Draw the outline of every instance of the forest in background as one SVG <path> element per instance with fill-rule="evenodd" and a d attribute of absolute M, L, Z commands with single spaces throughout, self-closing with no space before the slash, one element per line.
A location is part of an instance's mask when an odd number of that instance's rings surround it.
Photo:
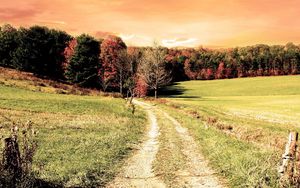
<path fill-rule="evenodd" d="M 110 36 L 104 39 L 96 39 L 88 34 L 84 34 L 74 37 L 63 31 L 52 29 L 42 26 L 33 26 L 29 28 L 15 28 L 8 24 L 1 26 L 0 33 L 0 66 L 11 68 L 34 73 L 35 75 L 78 85 L 82 87 L 95 88 L 105 91 L 117 91 L 123 94 L 128 94 L 138 96 L 145 96 L 151 90 L 158 90 L 163 86 L 172 82 L 188 80 L 207 80 L 231 78 L 263 76 L 292 75 L 300 74 L 300 46 L 289 42 L 285 45 L 271 45 L 259 44 L 251 46 L 222 49 L 209 49 L 201 47 L 195 48 L 167 48 L 156 45 L 149 47 L 127 47 L 120 37 L 116 36 Z"/>

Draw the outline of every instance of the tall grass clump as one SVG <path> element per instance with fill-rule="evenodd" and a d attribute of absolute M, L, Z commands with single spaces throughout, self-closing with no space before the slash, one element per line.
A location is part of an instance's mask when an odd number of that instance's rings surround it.
<path fill-rule="evenodd" d="M 32 173 L 32 167 L 33 157 L 37 148 L 37 144 L 34 138 L 36 133 L 32 127 L 32 123 L 30 122 L 20 126 L 21 128 L 14 123 L 11 128 L 11 132 L 6 136 L 1 135 L 1 141 L 3 142 L 1 150 L 0 169 L 0 187 L 8 188 L 30 187 L 34 186 L 35 179 Z"/>

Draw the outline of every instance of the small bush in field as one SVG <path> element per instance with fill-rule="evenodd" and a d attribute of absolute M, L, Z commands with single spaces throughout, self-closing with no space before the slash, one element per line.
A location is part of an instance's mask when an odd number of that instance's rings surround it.
<path fill-rule="evenodd" d="M 23 129 L 21 130 L 14 124 L 9 136 L 3 139 L 4 141 L 4 146 L 2 150 L 2 156 L 0 160 L 0 187 L 32 187 L 35 181 L 33 177 L 31 167 L 32 167 L 33 157 L 35 153 L 37 146 L 36 142 L 33 139 L 36 133 L 32 127 L 32 123 L 30 122 L 25 125 Z"/>

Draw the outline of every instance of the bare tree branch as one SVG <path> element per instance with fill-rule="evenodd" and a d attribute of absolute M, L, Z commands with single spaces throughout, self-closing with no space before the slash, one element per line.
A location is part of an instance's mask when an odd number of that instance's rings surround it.
<path fill-rule="evenodd" d="M 142 56 L 140 59 L 140 64 L 138 72 L 139 74 L 143 79 L 149 88 L 154 90 L 155 92 L 155 98 L 157 98 L 157 93 L 158 89 L 170 83 L 171 79 L 170 72 L 166 70 L 164 59 L 165 61 L 166 52 L 164 49 L 155 44 L 153 48 L 148 48 L 144 51 Z"/>

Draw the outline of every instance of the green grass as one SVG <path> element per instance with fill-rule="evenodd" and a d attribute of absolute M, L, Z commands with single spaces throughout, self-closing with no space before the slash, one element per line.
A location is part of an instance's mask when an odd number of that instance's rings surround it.
<path fill-rule="evenodd" d="M 230 96 L 252 96 L 285 95 L 299 95 L 300 91 L 300 76 L 277 76 L 275 77 L 256 77 L 250 78 L 228 79 L 219 80 L 203 81 L 195 81 L 179 82 L 177 86 L 187 90 L 180 96 L 183 97 L 187 96 L 204 97 Z"/>
<path fill-rule="evenodd" d="M 184 91 L 181 95 L 174 96 L 171 99 L 172 102 L 198 110 L 205 114 L 217 116 L 222 116 L 221 119 L 231 116 L 235 118 L 248 119 L 251 121 L 262 121 L 268 125 L 271 123 L 287 129 L 298 129 L 300 126 L 300 76 L 282 76 L 280 77 L 265 77 L 247 78 L 227 80 L 199 81 L 194 81 L 182 82 L 170 87 L 169 89 L 179 89 Z"/>
<path fill-rule="evenodd" d="M 102 186 L 113 178 L 120 168 L 124 160 L 130 152 L 133 144 L 137 144 L 140 140 L 144 133 L 145 115 L 142 111 L 138 110 L 135 115 L 132 115 L 130 109 L 127 108 L 123 99 L 97 96 L 82 96 L 53 94 L 29 91 L 29 90 L 0 85 L 0 125 L 4 125 L 0 128 L 1 135 L 6 135 L 9 128 L 10 122 L 1 116 L 5 116 L 16 122 L 23 123 L 27 121 L 32 121 L 38 132 L 37 136 L 38 148 L 35 156 L 33 169 L 36 176 L 44 181 L 70 187 L 78 186 L 85 187 Z"/>
<path fill-rule="evenodd" d="M 264 77 L 233 79 L 229 80 L 197 81 L 193 81 L 181 82 L 167 88 L 170 91 L 176 91 L 178 95 L 165 96 L 166 101 L 160 101 L 165 104 L 164 107 L 185 126 L 191 131 L 201 147 L 202 152 L 210 160 L 210 164 L 220 173 L 225 177 L 231 187 L 253 187 L 257 186 L 270 187 L 278 187 L 277 175 L 276 171 L 290 130 L 294 130 L 300 132 L 300 76 L 281 76 L 279 77 Z M 234 129 L 230 130 L 220 128 L 226 126 L 230 126 Z M 199 119 L 193 117 L 193 114 L 199 114 Z M 216 122 L 211 122 L 212 118 Z"/>
<path fill-rule="evenodd" d="M 156 156 L 156 160 L 154 162 L 154 172 L 161 177 L 164 182 L 169 187 L 180 187 L 176 185 L 185 182 L 176 182 L 176 178 L 178 174 L 178 171 L 184 169 L 186 165 L 185 157 L 182 151 L 184 146 L 178 134 L 175 129 L 175 127 L 170 120 L 166 119 L 161 113 L 160 111 L 157 111 L 156 114 L 158 118 L 158 123 L 160 128 L 159 141 L 160 145 L 159 146 L 159 150 Z"/>

